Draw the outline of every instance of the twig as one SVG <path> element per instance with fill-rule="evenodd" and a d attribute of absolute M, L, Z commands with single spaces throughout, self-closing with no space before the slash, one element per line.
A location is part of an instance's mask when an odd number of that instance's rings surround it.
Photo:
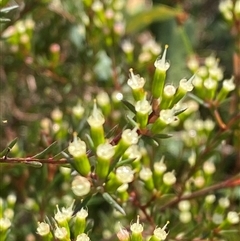
<path fill-rule="evenodd" d="M 31 162 L 34 163 L 38 162 L 42 164 L 53 164 L 57 165 L 64 164 L 68 164 L 69 162 L 65 159 L 55 160 L 51 158 L 45 159 L 40 159 L 28 157 L 26 158 L 12 158 L 6 157 L 8 158 L 2 157 L 0 159 L 0 163 L 5 163 L 9 164 L 18 163 L 28 163 L 30 164 Z"/>
<path fill-rule="evenodd" d="M 200 190 L 196 191 L 192 193 L 183 195 L 179 197 L 174 198 L 169 202 L 160 208 L 160 211 L 162 211 L 172 206 L 173 206 L 183 200 L 188 200 L 196 198 L 207 195 L 208 194 L 213 192 L 214 191 L 221 189 L 237 186 L 240 186 L 240 174 L 237 174 L 237 175 L 227 180 L 213 185 Z"/>

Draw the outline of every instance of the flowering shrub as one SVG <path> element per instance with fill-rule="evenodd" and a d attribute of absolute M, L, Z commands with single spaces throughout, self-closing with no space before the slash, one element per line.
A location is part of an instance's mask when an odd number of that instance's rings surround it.
<path fill-rule="evenodd" d="M 2 120 L 3 140 L 0 158 L 1 162 L 0 236 L 2 240 L 62 240 L 66 241 L 113 240 L 127 241 L 196 240 L 238 240 L 239 234 L 240 171 L 239 164 L 239 133 L 240 121 L 238 84 L 240 75 L 236 67 L 227 78 L 216 55 L 185 54 L 188 71 L 184 69 L 174 76 L 174 80 L 168 79 L 175 72 L 169 72 L 176 67 L 170 59 L 175 57 L 171 53 L 177 46 L 166 45 L 162 47 L 147 30 L 149 25 L 157 20 L 164 23 L 176 20 L 183 31 L 187 16 L 187 9 L 161 5 L 130 1 L 125 2 L 118 0 L 107 1 L 91 0 L 62 2 L 56 1 L 41 1 L 37 4 L 27 2 L 18 7 L 2 8 L 3 50 L 8 55 L 3 62 L 3 111 Z M 236 50 L 233 54 L 234 65 L 240 61 L 236 30 L 239 34 L 239 1 L 223 1 L 219 6 L 228 27 L 234 30 L 232 36 Z M 190 49 L 187 36 L 184 32 L 183 39 Z M 12 11 L 18 11 L 19 17 L 11 16 Z"/>

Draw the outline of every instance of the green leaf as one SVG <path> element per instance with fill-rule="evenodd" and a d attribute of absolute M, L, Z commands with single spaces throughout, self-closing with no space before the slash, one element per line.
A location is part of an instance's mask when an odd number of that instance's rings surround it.
<path fill-rule="evenodd" d="M 117 129 L 119 125 L 115 125 L 112 129 L 111 128 L 109 132 L 108 130 L 108 132 L 105 136 L 105 138 L 109 138 L 113 136 L 113 135 Z"/>
<path fill-rule="evenodd" d="M 57 143 L 56 141 L 54 142 L 49 146 L 41 152 L 33 156 L 32 158 L 41 158 L 52 151 L 55 147 L 56 147 Z"/>
<path fill-rule="evenodd" d="M 131 116 L 127 115 L 126 114 L 126 118 L 128 122 L 128 124 L 129 124 L 134 128 L 138 126 L 138 123 L 136 122 L 135 121 Z"/>
<path fill-rule="evenodd" d="M 176 116 L 177 116 L 185 111 L 187 108 L 181 108 L 183 109 L 176 110 L 174 114 Z"/>
<path fill-rule="evenodd" d="M 5 156 L 13 147 L 16 143 L 17 142 L 17 138 L 15 138 L 15 139 L 10 142 L 10 143 L 0 154 L 1 157 Z"/>
<path fill-rule="evenodd" d="M 157 134 L 153 136 L 154 138 L 165 139 L 170 138 L 174 135 L 170 134 L 166 134 L 162 133 L 163 134 Z"/>
<path fill-rule="evenodd" d="M 103 193 L 103 197 L 110 205 L 121 213 L 121 214 L 126 215 L 126 214 L 123 208 L 110 196 L 111 195 L 107 193 Z"/>
<path fill-rule="evenodd" d="M 118 167 L 132 163 L 135 159 L 136 158 L 127 158 L 129 159 L 122 160 L 117 163 L 115 167 L 117 168 Z"/>
<path fill-rule="evenodd" d="M 136 114 L 136 111 L 134 106 L 129 102 L 128 101 L 122 100 L 122 102 L 129 110 L 135 114 Z"/>
<path fill-rule="evenodd" d="M 188 93 L 188 96 L 194 100 L 201 105 L 207 107 L 207 105 L 204 100 L 203 100 L 197 96 L 191 93 Z"/>
<path fill-rule="evenodd" d="M 167 6 L 165 5 L 159 4 L 150 9 L 143 11 L 142 11 L 134 15 L 129 17 L 127 21 L 126 32 L 128 34 L 139 31 L 145 28 L 154 22 L 159 21 L 165 21 L 175 17 L 177 15 L 181 13 L 182 12 L 178 9 Z"/>

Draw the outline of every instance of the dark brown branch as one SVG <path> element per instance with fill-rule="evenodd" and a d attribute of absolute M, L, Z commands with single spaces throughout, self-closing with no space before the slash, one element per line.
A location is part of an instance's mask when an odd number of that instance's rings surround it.
<path fill-rule="evenodd" d="M 20 163 L 18 164 L 25 163 L 29 163 L 30 165 L 31 161 L 33 163 L 38 162 L 42 164 L 56 164 L 54 165 L 68 164 L 68 161 L 65 159 L 55 160 L 51 158 L 45 159 L 40 159 L 28 157 L 26 158 L 12 158 L 6 157 L 8 158 L 2 157 L 0 159 L 0 163 L 13 164 Z"/>

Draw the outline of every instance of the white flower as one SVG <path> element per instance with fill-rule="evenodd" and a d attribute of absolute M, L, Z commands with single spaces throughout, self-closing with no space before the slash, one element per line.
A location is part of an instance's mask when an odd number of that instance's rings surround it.
<path fill-rule="evenodd" d="M 56 238 L 60 240 L 65 239 L 67 238 L 68 234 L 68 233 L 65 227 L 57 227 L 54 233 Z"/>
<path fill-rule="evenodd" d="M 130 229 L 133 233 L 138 234 L 142 233 L 143 231 L 143 227 L 139 222 L 139 215 L 137 218 L 137 222 L 132 224 L 130 227 Z"/>
<path fill-rule="evenodd" d="M 91 188 L 91 184 L 88 179 L 82 176 L 79 176 L 79 175 L 75 177 L 72 183 L 72 187 L 71 187 L 74 194 L 78 196 L 83 196 L 89 193 Z"/>
<path fill-rule="evenodd" d="M 87 234 L 83 233 L 79 235 L 78 234 L 76 241 L 90 241 L 90 239 Z"/>
<path fill-rule="evenodd" d="M 170 63 L 166 61 L 166 56 L 168 45 L 165 45 L 165 48 L 163 54 L 161 58 L 160 57 L 155 61 L 154 65 L 156 68 L 157 69 L 163 71 L 167 71 L 169 69 L 170 65 Z"/>
<path fill-rule="evenodd" d="M 228 222 L 232 224 L 235 224 L 239 223 L 239 214 L 237 212 L 231 211 L 229 213 L 228 211 L 227 218 Z"/>
<path fill-rule="evenodd" d="M 87 120 L 88 124 L 92 127 L 98 127 L 103 125 L 105 121 L 105 119 L 100 109 L 97 108 L 96 99 L 94 102 L 94 105 L 92 113 Z"/>
<path fill-rule="evenodd" d="M 115 153 L 114 147 L 111 144 L 107 143 L 103 143 L 105 144 L 100 144 L 97 148 L 96 152 L 98 157 L 100 157 L 104 159 L 110 160 L 113 156 Z"/>
<path fill-rule="evenodd" d="M 49 224 L 48 224 L 44 222 L 38 222 L 38 224 L 37 233 L 41 236 L 45 236 L 50 233 L 50 228 Z"/>
<path fill-rule="evenodd" d="M 116 175 L 118 179 L 119 180 L 123 183 L 129 183 L 133 181 L 134 177 L 134 173 L 131 167 L 127 166 L 121 166 L 116 169 Z"/>
<path fill-rule="evenodd" d="M 70 143 L 68 147 L 68 150 L 71 155 L 75 157 L 78 157 L 84 155 L 86 152 L 86 145 L 84 141 L 83 141 L 79 138 L 78 138 L 76 133 L 75 132 L 73 138 L 73 142 Z"/>
<path fill-rule="evenodd" d="M 143 167 L 140 172 L 139 175 L 140 179 L 144 181 L 145 181 L 149 180 L 152 176 L 152 172 L 150 168 L 144 167 Z"/>
<path fill-rule="evenodd" d="M 145 82 L 144 78 L 143 78 L 138 75 L 134 75 L 133 70 L 134 69 L 130 69 L 129 71 L 130 73 L 130 77 L 127 82 L 127 83 L 133 90 L 138 89 L 144 88 L 143 87 L 145 83 Z"/>
<path fill-rule="evenodd" d="M 130 145 L 137 144 L 139 139 L 137 132 L 137 128 L 135 128 L 132 130 L 128 129 L 124 130 L 122 134 L 122 138 L 124 142 Z"/>
<path fill-rule="evenodd" d="M 176 182 L 176 175 L 175 177 L 173 170 L 172 172 L 168 172 L 163 175 L 163 181 L 165 184 L 170 186 L 171 185 L 175 184 Z"/>
<path fill-rule="evenodd" d="M 161 228 L 160 227 L 155 229 L 154 232 L 154 236 L 161 241 L 166 239 L 166 238 L 168 234 L 165 230 L 167 226 L 169 223 L 168 221 L 164 226 L 165 227 Z"/>

